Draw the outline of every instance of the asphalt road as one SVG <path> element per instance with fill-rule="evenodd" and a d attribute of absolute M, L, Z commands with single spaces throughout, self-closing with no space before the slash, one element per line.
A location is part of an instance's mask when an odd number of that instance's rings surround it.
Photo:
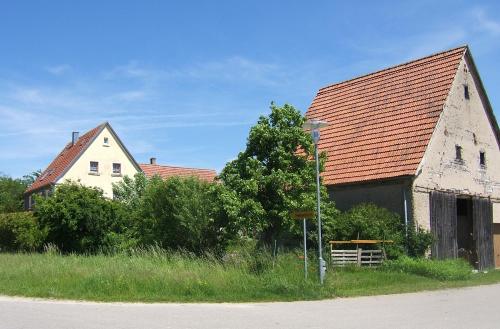
<path fill-rule="evenodd" d="M 0 295 L 0 328 L 16 329 L 20 328 L 73 329 L 111 328 L 115 329 L 142 328 L 150 329 L 161 328 L 201 328 L 208 329 L 239 328 L 374 328 L 500 328 L 500 284 L 487 286 L 420 293 L 329 300 L 308 302 L 271 303 L 219 304 L 141 304 L 73 302 L 4 297 Z"/>

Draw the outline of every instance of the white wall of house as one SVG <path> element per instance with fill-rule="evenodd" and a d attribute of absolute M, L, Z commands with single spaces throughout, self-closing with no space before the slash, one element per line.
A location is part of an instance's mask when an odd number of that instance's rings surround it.
<path fill-rule="evenodd" d="M 489 122 L 485 106 L 481 101 L 479 87 L 474 81 L 465 58 L 461 62 L 442 112 L 424 156 L 419 166 L 413 185 L 413 196 L 414 218 L 418 224 L 429 230 L 430 225 L 429 202 L 429 190 L 435 189 L 452 191 L 459 194 L 474 195 L 486 197 L 492 197 L 494 202 L 500 200 L 500 152 L 493 128 Z M 494 204 L 494 222 L 500 223 L 500 204 Z M 456 161 L 456 144 L 462 148 L 462 161 Z M 480 151 L 485 153 L 486 163 L 484 167 L 480 165 Z M 470 99 L 465 98 L 464 85 L 468 86 Z"/>
<path fill-rule="evenodd" d="M 56 183 L 58 184 L 67 180 L 80 181 L 83 185 L 97 187 L 101 188 L 104 192 L 105 196 L 110 198 L 113 196 L 112 189 L 112 183 L 116 183 L 122 180 L 123 176 L 127 175 L 133 177 L 138 171 L 134 165 L 133 161 L 128 157 L 126 152 L 122 148 L 109 129 L 105 127 L 83 154 L 77 160 L 73 165 Z M 98 161 L 98 173 L 90 171 L 90 161 Z M 121 166 L 121 174 L 113 174 L 113 163 L 119 163 Z M 108 143 L 103 142 L 106 137 L 108 139 Z"/>

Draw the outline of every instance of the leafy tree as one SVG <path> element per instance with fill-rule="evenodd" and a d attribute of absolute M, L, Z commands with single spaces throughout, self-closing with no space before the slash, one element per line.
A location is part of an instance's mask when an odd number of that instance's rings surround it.
<path fill-rule="evenodd" d="M 0 251 L 32 251 L 40 248 L 44 241 L 45 237 L 45 232 L 39 228 L 38 222 L 31 212 L 19 212 L 15 213 L 0 214 Z"/>
<path fill-rule="evenodd" d="M 14 179 L 10 177 L 4 176 L 0 176 L 0 213 L 4 213 L 15 212 L 23 210 L 23 194 L 27 187 L 27 183 L 20 179 Z"/>
<path fill-rule="evenodd" d="M 309 134 L 301 128 L 306 119 L 292 105 L 285 105 L 281 107 L 271 104 L 271 114 L 267 116 L 261 116 L 255 126 L 251 128 L 247 141 L 246 148 L 236 159 L 228 163 L 223 170 L 220 177 L 226 189 L 222 195 L 223 205 L 227 217 L 239 228 L 242 234 L 255 237 L 265 244 L 270 244 L 275 240 L 282 244 L 299 241 L 298 236 L 301 232 L 299 223 L 290 218 L 290 211 L 296 209 L 314 209 L 316 197 L 315 192 L 315 164 L 313 156 L 313 143 Z M 328 198 L 326 188 L 322 187 L 322 219 L 327 222 L 333 219 L 337 213 L 332 202 Z M 325 155 L 321 154 L 321 163 L 324 163 Z"/>
<path fill-rule="evenodd" d="M 132 178 L 128 176 L 123 177 L 122 181 L 113 184 L 113 195 L 115 200 L 119 201 L 125 205 L 131 210 L 133 211 L 137 210 L 140 206 L 140 201 L 143 195 L 147 185 L 148 181 L 147 177 L 142 173 L 138 173 Z"/>
<path fill-rule="evenodd" d="M 34 171 L 29 174 L 23 176 L 22 181 L 28 186 L 34 183 L 35 180 L 42 174 L 42 170 L 41 169 L 37 169 L 39 170 Z"/>
<path fill-rule="evenodd" d="M 46 242 L 54 243 L 62 252 L 92 252 L 100 249 L 117 248 L 123 247 L 133 243 L 132 237 L 127 236 L 127 228 L 130 223 L 130 218 L 124 208 L 120 203 L 107 199 L 103 195 L 102 189 L 86 187 L 74 182 L 69 182 L 57 186 L 53 195 L 47 198 L 37 197 L 34 212 L 43 230 L 47 232 Z"/>
<path fill-rule="evenodd" d="M 157 244 L 170 249 L 183 249 L 197 253 L 203 252 L 208 250 L 219 251 L 223 250 L 230 234 L 225 217 L 221 216 L 219 197 L 222 186 L 218 184 L 204 182 L 194 177 L 174 177 L 164 180 L 158 176 L 148 179 L 141 173 L 132 178 L 128 178 L 114 185 L 114 197 L 125 205 L 129 213 L 133 214 L 134 220 L 133 224 L 135 233 L 141 245 L 152 245 Z"/>

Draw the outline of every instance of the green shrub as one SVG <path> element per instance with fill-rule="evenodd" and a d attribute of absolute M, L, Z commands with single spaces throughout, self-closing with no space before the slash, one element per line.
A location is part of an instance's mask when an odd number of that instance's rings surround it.
<path fill-rule="evenodd" d="M 420 227 L 413 224 L 408 228 L 406 240 L 407 252 L 408 256 L 415 257 L 423 257 L 429 249 L 434 239 L 432 234 L 428 231 Z"/>
<path fill-rule="evenodd" d="M 368 239 L 383 240 L 393 240 L 394 243 L 384 245 L 389 258 L 394 258 L 404 254 L 405 246 L 404 235 L 405 230 L 404 225 L 399 215 L 388 210 L 377 206 L 373 204 L 368 204 L 364 203 L 356 206 L 336 217 L 330 225 L 333 226 L 328 230 L 332 233 L 331 239 L 336 240 Z"/>
<path fill-rule="evenodd" d="M 46 234 L 40 229 L 37 220 L 31 212 L 18 212 L 14 213 L 0 214 L 0 250 L 5 251 L 32 251 L 40 248 L 43 243 Z"/>
<path fill-rule="evenodd" d="M 124 208 L 120 203 L 107 199 L 103 195 L 102 190 L 83 186 L 77 183 L 69 182 L 57 186 L 53 195 L 47 198 L 37 198 L 34 212 L 39 221 L 41 226 L 47 233 L 46 242 L 55 244 L 62 252 L 91 252 L 113 248 L 117 248 L 134 242 L 133 237 L 128 235 L 127 228 L 130 224 L 130 218 Z"/>
<path fill-rule="evenodd" d="M 8 213 L 13 212 L 22 211 L 24 202 L 23 199 L 23 194 L 27 186 L 26 182 L 20 179 L 15 179 L 6 176 L 0 175 L 0 213 Z"/>
<path fill-rule="evenodd" d="M 433 260 L 422 258 L 412 258 L 404 256 L 396 260 L 391 260 L 384 263 L 383 269 L 390 271 L 397 271 L 419 275 L 440 280 L 464 280 L 470 278 L 472 271 L 472 267 L 465 261 L 461 259 L 445 260 Z"/>
<path fill-rule="evenodd" d="M 174 177 L 164 180 L 159 177 L 154 177 L 148 181 L 140 201 L 140 210 L 136 221 L 141 244 L 146 245 L 153 245 L 158 244 L 165 248 L 172 249 L 181 249 L 197 253 L 203 253 L 208 250 L 214 251 L 224 247 L 226 236 L 226 222 L 223 217 L 218 216 L 216 201 L 217 195 L 216 191 L 217 187 L 214 183 L 208 183 L 193 177 L 184 178 Z"/>

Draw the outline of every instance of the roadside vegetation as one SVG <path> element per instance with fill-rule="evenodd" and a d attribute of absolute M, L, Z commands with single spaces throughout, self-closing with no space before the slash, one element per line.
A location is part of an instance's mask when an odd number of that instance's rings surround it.
<path fill-rule="evenodd" d="M 138 250 L 112 255 L 79 255 L 73 254 L 61 255 L 51 250 L 45 253 L 17 254 L 0 254 L 0 293 L 9 295 L 66 299 L 105 301 L 182 302 L 235 302 L 313 300 L 317 299 L 420 291 L 500 282 L 500 272 L 481 273 L 473 274 L 470 267 L 462 261 L 437 262 L 426 260 L 414 262 L 408 259 L 392 261 L 377 269 L 351 267 L 342 269 L 329 268 L 324 286 L 319 286 L 313 258 L 309 270 L 309 280 L 304 280 L 303 263 L 296 253 L 290 252 L 273 258 L 270 253 L 253 254 L 234 252 L 223 258 L 211 255 L 199 256 L 178 252 L 172 253 L 155 247 L 146 251 Z"/>
<path fill-rule="evenodd" d="M 156 177 L 148 179 L 142 174 L 124 178 L 122 182 L 114 186 L 114 200 L 105 198 L 102 191 L 73 182 L 61 183 L 47 198 L 37 197 L 33 212 L 22 212 L 22 192 L 39 171 L 20 180 L 0 176 L 0 294 L 58 298 L 124 301 L 257 301 L 312 299 L 410 291 L 500 282 L 499 272 L 472 274 L 472 267 L 461 261 L 433 261 L 423 258 L 433 240 L 431 234 L 414 225 L 406 228 L 398 215 L 372 204 L 360 204 L 345 212 L 340 212 L 329 198 L 325 187 L 321 185 L 321 200 L 324 242 L 323 248 L 327 249 L 327 240 L 373 239 L 392 240 L 393 244 L 385 245 L 389 260 L 381 268 L 329 268 L 324 286 L 318 286 L 315 271 L 314 249 L 310 249 L 310 265 L 309 279 L 304 281 L 303 264 L 299 258 L 302 239 L 302 224 L 290 217 L 290 211 L 315 209 L 315 170 L 312 139 L 302 128 L 305 118 L 292 106 L 279 107 L 272 104 L 270 116 L 262 116 L 250 131 L 245 150 L 225 166 L 216 182 L 204 182 L 192 177 L 163 179 Z M 308 246 L 317 247 L 316 221 L 309 221 L 307 234 Z M 322 169 L 326 157 L 323 153 L 320 157 Z"/>

